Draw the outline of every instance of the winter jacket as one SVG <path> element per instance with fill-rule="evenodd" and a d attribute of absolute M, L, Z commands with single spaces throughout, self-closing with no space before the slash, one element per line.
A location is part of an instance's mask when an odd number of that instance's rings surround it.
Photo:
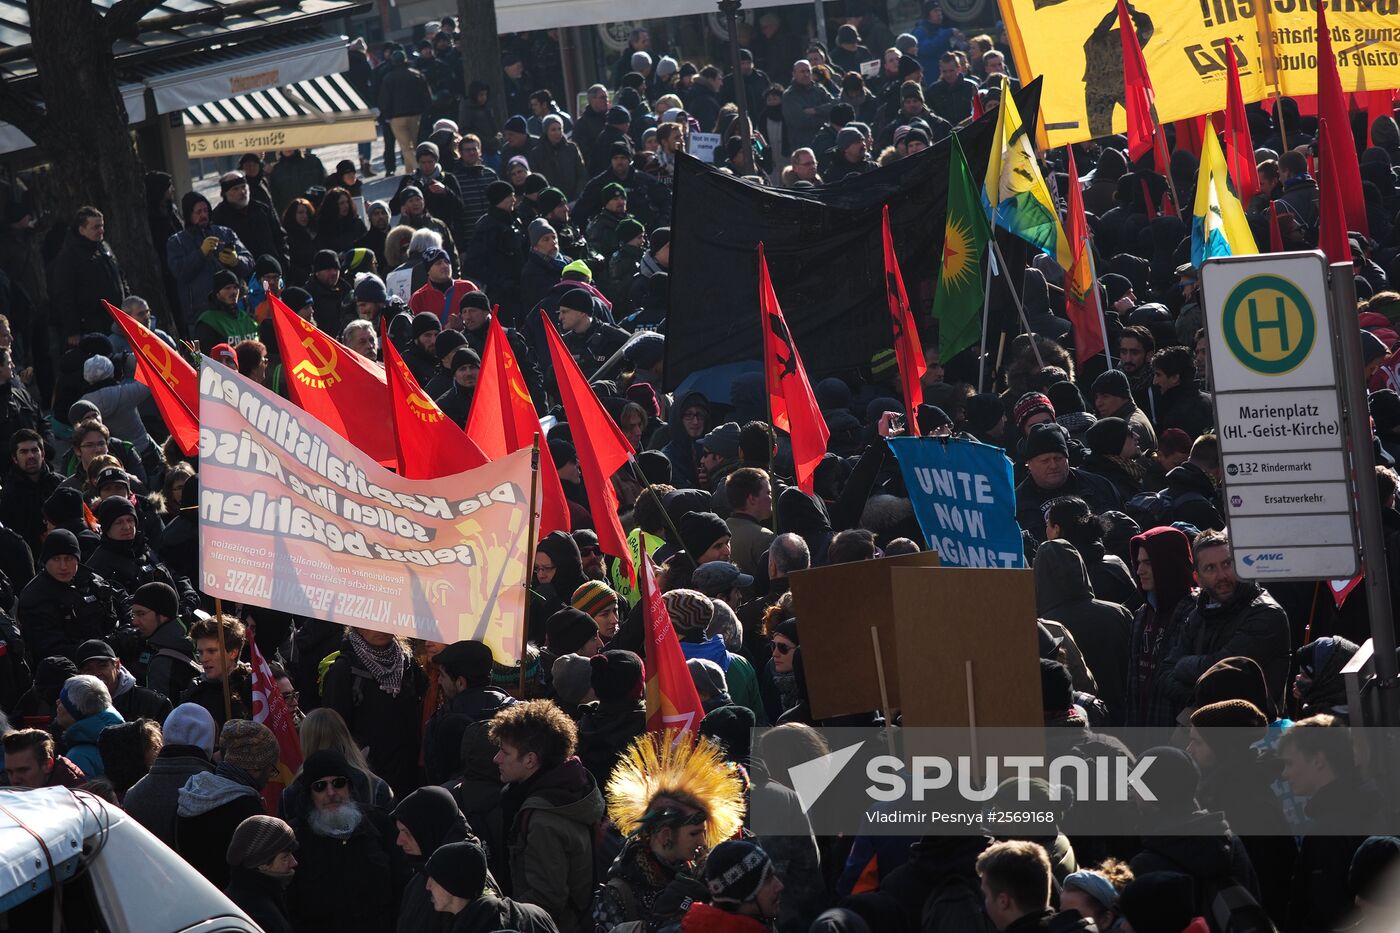
<path fill-rule="evenodd" d="M 1108 456 L 1091 451 L 1080 466 L 1083 471 L 1100 477 L 1108 481 L 1113 487 L 1121 502 L 1126 502 L 1141 491 L 1142 483 L 1141 478 L 1132 474 L 1120 457 Z"/>
<path fill-rule="evenodd" d="M 269 171 L 268 182 L 274 208 L 279 218 L 294 199 L 304 197 L 309 189 L 323 185 L 327 173 L 320 159 L 309 151 L 296 150 L 293 155 L 280 157 Z"/>
<path fill-rule="evenodd" d="M 816 133 L 826 121 L 834 101 L 825 88 L 814 82 L 805 88 L 793 83 L 782 93 L 782 113 L 786 136 L 785 142 L 789 151 L 810 146 Z M 808 110 L 816 111 L 809 115 Z"/>
<path fill-rule="evenodd" d="M 19 700 L 32 686 L 31 671 L 18 627 L 7 614 L 0 612 L 0 708 L 11 713 L 14 719 L 19 719 L 17 707 Z"/>
<path fill-rule="evenodd" d="M 648 174 L 629 167 L 626 176 L 618 177 L 608 165 L 598 174 L 588 180 L 578 198 L 571 215 L 574 223 L 585 229 L 592 217 L 603 209 L 602 190 L 607 184 L 619 183 L 627 191 L 627 210 L 650 231 L 669 222 L 671 215 L 671 191 L 665 184 Z M 611 255 L 594 242 L 594 248 L 605 255 Z"/>
<path fill-rule="evenodd" d="M 264 813 L 259 791 L 244 772 L 224 762 L 216 772 L 199 772 L 192 775 L 178 792 L 175 827 L 176 850 L 211 883 L 220 888 L 228 884 L 229 868 L 226 859 L 228 845 L 238 825 L 246 818 Z"/>
<path fill-rule="evenodd" d="M 1142 850 L 1130 860 L 1129 864 L 1135 876 L 1164 871 L 1189 875 L 1195 883 L 1196 913 L 1213 919 L 1211 908 L 1213 900 L 1225 889 L 1235 885 L 1243 887 L 1257 903 L 1260 897 L 1257 877 L 1241 840 L 1232 833 L 1221 813 L 1200 810 L 1171 818 L 1172 834 L 1159 836 L 1146 831 L 1142 839 Z M 1226 933 L 1212 926 L 1212 933 Z"/>
<path fill-rule="evenodd" d="M 704 641 L 696 642 L 682 640 L 680 644 L 686 660 L 697 658 L 709 660 L 719 665 L 724 672 L 732 701 L 736 705 L 747 707 L 753 712 L 759 727 L 768 725 L 767 713 L 758 686 L 757 677 L 751 665 L 743 656 L 727 650 L 722 636 L 716 635 Z"/>
<path fill-rule="evenodd" d="M 491 206 L 488 202 L 486 190 L 492 182 L 498 179 L 497 173 L 485 165 L 467 166 L 459 162 L 451 169 L 451 173 L 458 183 L 462 206 L 461 227 L 464 234 L 470 231 Z"/>
<path fill-rule="evenodd" d="M 1252 581 L 1239 580 L 1229 599 L 1222 604 L 1204 587 L 1197 596 L 1194 608 L 1187 617 L 1174 649 L 1166 658 L 1162 668 L 1166 696 L 1180 708 L 1188 703 L 1197 680 L 1207 669 L 1226 657 L 1245 656 L 1255 661 L 1264 672 L 1270 695 L 1278 708 L 1282 708 L 1291 657 L 1291 635 L 1288 617 L 1276 600 L 1264 589 Z"/>
<path fill-rule="evenodd" d="M 975 864 L 978 857 L 994 840 L 986 836 L 930 835 L 911 845 L 909 861 L 885 877 L 880 886 L 880 892 L 894 899 L 905 919 L 905 929 L 934 931 L 955 930 L 982 933 L 993 929 L 981 908 L 981 891 Z M 926 906 L 930 911 L 928 922 L 924 923 Z"/>
<path fill-rule="evenodd" d="M 1225 523 L 1217 506 L 1218 491 L 1215 483 L 1201 468 L 1188 461 L 1166 473 L 1166 492 L 1172 500 L 1170 520 L 1186 522 L 1202 531 L 1224 529 Z"/>
<path fill-rule="evenodd" d="M 49 449 L 53 449 L 54 443 L 52 427 L 28 391 L 13 381 L 0 385 L 0 437 L 9 438 L 19 429 L 26 428 L 37 431 Z M 0 515 L 3 515 L 3 500 L 0 498 Z M 111 433 L 122 434 L 113 427 Z M 19 472 L 16 466 L 11 473 Z M 8 477 L 5 481 L 6 488 L 9 484 Z M 42 502 L 35 505 L 42 506 Z"/>
<path fill-rule="evenodd" d="M 24 588 L 19 597 L 17 616 L 32 666 L 47 656 L 62 655 L 73 658 L 83 640 L 112 637 L 119 628 L 130 627 L 129 613 L 124 610 L 113 588 L 87 567 L 80 565 L 73 581 L 64 585 L 42 570 Z"/>
<path fill-rule="evenodd" d="M 453 774 L 460 773 L 462 765 L 461 745 L 464 733 L 470 724 L 488 722 L 500 711 L 513 705 L 517 700 L 495 687 L 468 688 L 439 707 L 424 726 L 423 754 L 428 784 L 445 784 Z"/>
<path fill-rule="evenodd" d="M 759 573 L 767 575 L 767 552 L 775 535 L 772 531 L 745 513 L 731 512 L 726 520 L 731 536 L 731 560 L 744 573 L 752 575 Z"/>
<path fill-rule="evenodd" d="M 189 590 L 187 581 L 178 581 L 147 544 L 144 532 L 140 532 L 130 541 L 119 541 L 106 536 L 87 563 L 88 567 L 113 586 L 121 589 L 125 597 L 131 597 L 141 585 L 151 582 L 159 582 L 167 584 L 180 593 L 182 589 Z M 189 596 L 197 600 L 191 590 Z"/>
<path fill-rule="evenodd" d="M 126 294 L 125 286 L 115 255 L 105 241 L 93 242 L 82 236 L 74 229 L 69 229 L 61 248 L 49 268 L 48 289 L 51 309 L 62 337 L 94 332 L 106 333 L 111 323 L 111 318 L 102 305 L 104 299 L 119 308 Z"/>
<path fill-rule="evenodd" d="M 552 256 L 547 256 L 533 249 L 528 249 L 520 277 L 520 300 L 522 309 L 533 309 L 559 280 L 564 267 L 572 258 L 559 252 Z"/>
<path fill-rule="evenodd" d="M 567 139 L 563 139 L 556 145 L 542 137 L 529 152 L 527 157 L 532 170 L 544 176 L 552 186 L 561 190 L 569 201 L 576 199 L 589 176 L 579 145 Z"/>
<path fill-rule="evenodd" d="M 935 80 L 923 90 L 927 109 L 955 126 L 972 115 L 972 102 L 977 92 L 977 84 L 970 79 L 960 76 L 950 84 L 940 78 Z"/>
<path fill-rule="evenodd" d="M 226 717 L 225 712 L 223 683 L 221 678 L 213 678 L 203 675 L 197 677 L 179 699 L 179 703 L 194 703 L 204 708 L 214 720 L 217 727 L 220 731 L 228 719 L 248 719 L 253 713 L 251 669 L 246 663 L 240 663 L 232 671 L 229 680 L 229 708 L 231 716 Z"/>
<path fill-rule="evenodd" d="M 265 933 L 294 933 L 294 929 L 288 917 L 285 895 L 285 887 L 282 881 L 258 870 L 237 866 L 230 869 L 230 879 L 223 892 L 231 901 L 252 918 Z"/>
<path fill-rule="evenodd" d="M 1121 606 L 1096 599 L 1082 557 L 1067 541 L 1053 540 L 1043 543 L 1037 550 L 1034 566 L 1037 614 L 1042 618 L 1060 622 L 1070 631 L 1098 685 L 1098 695 L 1110 709 L 1111 723 L 1121 723 L 1125 714 L 1126 667 L 1133 616 Z"/>
<path fill-rule="evenodd" d="M 180 306 L 186 321 L 193 322 L 198 313 L 208 306 L 215 272 L 226 267 L 218 258 L 219 248 L 205 256 L 201 248 L 205 239 L 211 236 L 220 238 L 221 244 L 232 246 L 237 254 L 237 262 L 231 268 L 241 281 L 247 281 L 254 271 L 255 259 L 234 232 L 226 227 L 212 224 L 203 229 L 190 226 L 166 242 L 166 259 L 171 272 L 177 283 Z"/>
<path fill-rule="evenodd" d="M 1159 433 L 1172 428 L 1179 428 L 1193 439 L 1208 432 L 1215 422 L 1214 411 L 1210 396 L 1202 392 L 1193 384 L 1184 382 L 1164 392 L 1157 402 L 1155 427 Z"/>
<path fill-rule="evenodd" d="M 521 274 L 528 249 L 523 230 L 513 214 L 493 206 L 476 223 L 463 253 L 463 273 L 479 284 L 508 319 L 518 319 L 521 312 Z"/>
<path fill-rule="evenodd" d="M 1144 602 L 1135 613 L 1128 659 L 1127 710 L 1126 724 L 1135 727 L 1169 727 L 1175 724 L 1175 710 L 1162 694 L 1159 685 L 1164 673 L 1170 671 L 1165 662 L 1174 647 L 1194 604 L 1192 596 L 1193 572 L 1188 544 L 1183 533 L 1171 528 L 1157 528 L 1135 537 L 1130 544 L 1130 558 L 1135 563 L 1145 548 L 1153 567 L 1154 591 L 1144 594 Z"/>
<path fill-rule="evenodd" d="M 45 528 L 42 510 L 44 502 L 62 483 L 64 478 L 44 462 L 38 474 L 32 477 L 13 465 L 5 476 L 0 491 L 0 523 L 19 534 L 34 554 L 40 553 L 43 535 Z M 28 581 L 22 580 L 11 580 L 12 585 L 19 587 Z"/>
<path fill-rule="evenodd" d="M 463 227 L 463 209 L 461 191 L 456 178 L 441 165 L 435 166 L 432 176 L 425 174 L 421 165 L 414 172 L 401 177 L 398 188 L 389 203 L 391 214 L 401 213 L 404 189 L 411 186 L 418 188 L 424 199 L 426 212 L 439 219 L 454 231 L 454 240 L 467 229 Z M 441 192 L 433 192 L 431 182 L 439 182 L 445 190 Z"/>
<path fill-rule="evenodd" d="M 1116 417 L 1129 422 L 1130 426 L 1137 435 L 1140 449 L 1145 452 L 1155 450 L 1157 446 L 1156 431 L 1147 415 L 1131 400 L 1125 400 L 1119 409 L 1111 413 L 1110 417 Z"/>
<path fill-rule="evenodd" d="M 1344 814 L 1355 827 L 1357 813 L 1380 813 L 1386 806 L 1374 789 L 1354 776 L 1338 778 L 1318 790 L 1307 802 L 1308 831 L 1301 842 L 1292 878 L 1292 896 L 1288 908 L 1284 933 L 1308 933 L 1312 931 L 1337 929 L 1352 906 L 1349 894 L 1348 875 L 1353 858 L 1364 837 L 1351 834 L 1343 821 Z"/>
<path fill-rule="evenodd" d="M 446 417 L 464 430 L 470 414 L 471 405 L 474 394 L 474 389 L 465 389 L 455 383 L 449 373 L 447 377 L 449 384 L 447 389 L 435 397 L 435 402 Z"/>
<path fill-rule="evenodd" d="M 210 217 L 211 221 L 233 231 L 254 257 L 270 255 L 277 259 L 285 268 L 289 260 L 286 235 L 278 216 L 271 207 L 250 198 L 249 203 L 240 209 L 227 200 L 223 201 L 212 210 Z"/>
<path fill-rule="evenodd" d="M 128 790 L 123 800 L 123 809 L 134 819 L 172 848 L 176 847 L 176 826 L 178 793 L 194 774 L 213 772 L 213 766 L 202 750 L 189 746 L 167 745 L 161 749 L 149 772 Z"/>
<path fill-rule="evenodd" d="M 485 895 L 474 900 L 456 916 L 451 927 L 451 933 L 494 933 L 501 930 L 510 930 L 519 933 L 559 933 L 560 928 L 545 910 L 532 904 L 520 903 L 515 900 Z"/>
<path fill-rule="evenodd" d="M 1038 541 L 1044 539 L 1045 529 L 1043 506 L 1052 499 L 1064 496 L 1077 496 L 1085 500 L 1094 514 L 1117 510 L 1121 507 L 1121 502 L 1111 483 L 1099 476 L 1071 467 L 1063 485 L 1053 490 L 1041 489 L 1030 475 L 1016 487 L 1016 517 L 1023 530 L 1027 531 Z"/>
<path fill-rule="evenodd" d="M 99 777 L 106 773 L 97 745 L 98 736 L 106 727 L 123 723 L 123 718 L 115 709 L 108 707 L 101 711 L 81 719 L 64 729 L 61 739 L 63 752 L 67 758 L 80 768 L 89 779 Z"/>
<path fill-rule="evenodd" d="M 384 933 L 394 927 L 402 892 L 410 874 L 402 853 L 394 841 L 398 833 L 392 821 L 380 809 L 362 808 L 363 818 L 358 828 L 346 839 L 333 838 L 315 833 L 304 819 L 294 825 L 298 843 L 298 867 L 288 891 L 287 902 L 295 928 L 303 933 Z"/>
<path fill-rule="evenodd" d="M 326 672 L 322 686 L 322 704 L 339 712 L 359 746 L 368 748 L 367 757 L 372 771 L 388 782 L 397 797 L 401 798 L 420 786 L 421 779 L 418 765 L 422 709 L 426 678 L 421 668 L 410 659 L 406 664 L 399 693 L 393 697 L 383 691 L 368 671 L 362 668 L 347 644 Z"/>
<path fill-rule="evenodd" d="M 578 756 L 600 787 L 605 787 L 614 767 L 634 738 L 646 732 L 646 714 L 644 702 L 640 700 L 610 699 L 585 705 L 578 720 Z"/>
<path fill-rule="evenodd" d="M 124 721 L 133 721 L 140 718 L 150 719 L 161 725 L 172 709 L 172 702 L 162 695 L 138 685 L 136 679 L 127 668 L 123 667 L 118 670 L 119 683 L 112 694 L 112 706 Z"/>
<path fill-rule="evenodd" d="M 421 72 L 405 64 L 391 67 L 380 79 L 377 100 L 381 119 L 385 120 L 422 114 L 431 106 L 431 92 L 426 80 Z"/>
<path fill-rule="evenodd" d="M 604 813 L 604 800 L 594 778 L 577 758 L 571 758 L 556 767 L 536 775 L 529 781 L 507 787 L 502 800 L 524 795 L 510 823 L 506 839 L 512 898 L 519 902 L 537 905 L 550 915 L 563 933 L 578 933 L 589 928 L 589 909 L 594 895 L 594 832 Z"/>
<path fill-rule="evenodd" d="M 172 619 L 159 627 L 146 641 L 140 660 L 145 668 L 145 686 L 169 699 L 173 705 L 202 673 L 202 667 L 194 661 L 192 648 L 181 621 L 177 619 Z"/>
<path fill-rule="evenodd" d="M 335 286 L 327 286 L 313 274 L 305 282 L 303 286 L 313 300 L 313 320 L 316 326 L 329 334 L 340 334 L 350 315 L 347 306 L 351 300 L 351 284 L 343 277 L 339 278 Z"/>

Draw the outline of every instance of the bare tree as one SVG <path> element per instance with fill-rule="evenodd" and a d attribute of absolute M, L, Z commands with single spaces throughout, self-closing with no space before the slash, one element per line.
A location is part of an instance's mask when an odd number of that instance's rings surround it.
<path fill-rule="evenodd" d="M 145 198 L 144 169 L 137 155 L 120 89 L 112 50 L 115 40 L 136 38 L 139 21 L 162 0 L 117 0 L 105 11 L 91 0 L 28 0 L 32 49 L 42 100 L 42 107 L 16 91 L 11 81 L 0 82 L 0 116 L 32 139 L 52 163 L 52 190 L 60 215 L 70 220 L 77 207 L 89 203 L 104 213 L 107 234 L 130 286 L 159 310 L 166 305 L 160 262 L 150 235 Z"/>

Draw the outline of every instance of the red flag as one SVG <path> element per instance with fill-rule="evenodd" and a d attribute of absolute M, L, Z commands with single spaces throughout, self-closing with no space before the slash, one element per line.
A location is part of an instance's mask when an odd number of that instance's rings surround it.
<path fill-rule="evenodd" d="M 268 296 L 273 310 L 273 321 L 290 397 L 297 405 L 383 465 L 393 467 L 399 463 L 394 440 L 387 428 L 393 424 L 390 399 L 383 370 L 379 365 L 350 350 L 289 309 L 279 298 Z"/>
<path fill-rule="evenodd" d="M 1225 136 L 1225 154 L 1230 177 L 1234 183 L 1240 203 L 1247 207 L 1251 199 L 1260 189 L 1251 134 L 1244 108 L 1235 47 L 1231 39 L 1225 38 L 1226 54 L 1228 61 L 1227 98 L 1227 128 Z"/>
<path fill-rule="evenodd" d="M 1332 161 L 1327 161 L 1320 181 L 1318 247 L 1327 257 L 1329 263 L 1351 262 L 1353 257 L 1351 252 L 1343 194 L 1340 190 L 1342 171 L 1334 170 Z M 1329 153 L 1340 145 L 1332 137 L 1337 132 L 1336 125 L 1327 119 L 1318 119 L 1318 147 L 1320 152 Z M 1348 123 L 1342 122 L 1339 128 L 1349 137 Z M 1346 145 L 1350 148 L 1349 140 Z"/>
<path fill-rule="evenodd" d="M 1159 212 L 1159 216 L 1168 217 L 1179 217 L 1180 215 L 1176 205 L 1172 199 L 1170 190 L 1162 192 L 1161 204 Z"/>
<path fill-rule="evenodd" d="M 1317 42 L 1318 108 L 1319 122 L 1326 120 L 1332 125 L 1332 135 L 1326 147 L 1319 147 L 1325 174 L 1336 177 L 1336 189 L 1342 200 L 1344 222 L 1343 231 L 1352 230 L 1369 235 L 1357 153 L 1350 127 L 1349 109 L 1342 88 L 1326 20 L 1326 3 L 1317 3 Z"/>
<path fill-rule="evenodd" d="M 982 91 L 978 91 L 974 96 L 972 100 L 972 116 L 973 120 L 979 119 L 985 112 L 982 95 Z"/>
<path fill-rule="evenodd" d="M 1332 594 L 1336 608 L 1340 610 L 1350 594 L 1364 580 L 1364 570 L 1349 579 L 1337 579 L 1329 581 L 1329 589 Z"/>
<path fill-rule="evenodd" d="M 492 460 L 532 445 L 535 433 L 541 435 L 543 454 L 540 459 L 541 516 L 540 535 L 544 536 L 556 530 L 571 531 L 569 511 L 555 465 L 543 442 L 543 431 L 528 389 L 507 336 L 497 317 L 492 315 L 481 363 L 481 369 L 466 427 L 467 434 L 488 459 Z"/>
<path fill-rule="evenodd" d="M 620 524 L 618 512 L 619 504 L 610 478 L 634 455 L 631 446 L 609 414 L 603 408 L 545 311 L 540 310 L 559 393 L 573 437 L 593 519 L 601 550 L 619 560 L 627 569 L 629 579 L 635 579 L 636 569 L 632 563 L 625 533 Z"/>
<path fill-rule="evenodd" d="M 772 426 L 790 434 L 798 487 L 814 495 L 814 471 L 826 452 L 829 436 L 829 429 L 822 415 L 773 289 L 766 260 L 764 245 L 761 241 L 758 248 L 759 282 L 759 302 L 764 348 L 766 382 Z"/>
<path fill-rule="evenodd" d="M 704 711 L 668 611 L 654 576 L 650 558 L 644 554 L 638 574 L 646 633 L 644 665 L 646 677 L 646 719 L 648 732 L 663 732 L 669 729 L 681 732 L 697 730 Z"/>
<path fill-rule="evenodd" d="M 262 790 L 263 805 L 270 816 L 280 813 L 281 790 L 290 785 L 303 763 L 303 759 L 299 736 L 292 716 L 273 677 L 270 667 L 259 652 L 255 641 L 249 638 L 249 659 L 252 670 L 253 720 L 266 726 L 277 738 L 279 749 L 277 776 L 267 783 Z"/>
<path fill-rule="evenodd" d="M 1076 361 L 1081 364 L 1105 349 L 1105 339 L 1100 325 L 1097 306 L 1098 290 L 1091 268 L 1089 233 L 1072 145 L 1066 146 L 1067 172 L 1069 178 L 1065 229 L 1070 251 L 1075 260 L 1065 275 L 1065 300 L 1066 314 L 1072 325 L 1075 345 Z"/>
<path fill-rule="evenodd" d="M 388 385 L 392 401 L 391 409 L 394 439 L 397 448 L 401 475 L 409 479 L 432 479 L 457 474 L 480 466 L 488 462 L 484 454 L 460 428 L 443 414 L 438 406 L 421 388 L 387 335 L 383 342 Z"/>
<path fill-rule="evenodd" d="M 1155 96 L 1139 41 L 1125 0 L 1118 0 L 1117 8 L 1124 69 L 1125 103 L 1130 160 L 1134 162 L 1153 147 L 1156 128 L 1154 116 Z M 1162 166 L 1164 173 L 1168 166 Z"/>
<path fill-rule="evenodd" d="M 923 403 L 921 379 L 928 369 L 894 249 L 889 221 L 889 212 L 887 204 L 883 211 L 883 243 L 887 293 L 887 302 L 893 330 L 894 346 L 902 383 L 907 413 L 907 423 L 911 433 L 918 436 L 917 408 Z"/>
<path fill-rule="evenodd" d="M 124 312 L 103 300 L 105 308 L 127 338 L 137 360 L 136 378 L 149 388 L 164 422 L 184 454 L 190 456 L 198 450 L 199 430 L 198 418 L 199 404 L 198 375 L 193 367 L 164 341 Z"/>
<path fill-rule="evenodd" d="M 1277 201 L 1270 201 L 1269 207 L 1270 211 L 1270 242 L 1269 251 L 1275 253 L 1284 252 L 1284 245 L 1278 218 Z"/>
<path fill-rule="evenodd" d="M 1382 116 L 1394 116 L 1394 108 L 1393 103 L 1394 91 L 1388 90 L 1372 91 L 1357 97 L 1364 97 L 1365 104 L 1364 108 L 1367 114 L 1367 146 L 1373 146 L 1374 142 L 1372 137 L 1375 121 Z M 1364 75 L 1364 71 L 1359 73 Z"/>

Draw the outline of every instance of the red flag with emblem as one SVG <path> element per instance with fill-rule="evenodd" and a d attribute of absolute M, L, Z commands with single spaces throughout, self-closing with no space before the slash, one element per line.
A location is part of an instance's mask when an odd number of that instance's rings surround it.
<path fill-rule="evenodd" d="M 704 710 L 654 574 L 650 557 L 643 554 L 638 572 L 646 635 L 644 660 L 646 680 L 646 719 L 648 732 L 663 732 L 669 729 L 681 732 L 696 731 L 704 714 Z"/>
<path fill-rule="evenodd" d="M 198 375 L 192 365 L 160 338 L 127 314 L 104 300 L 105 308 L 123 332 L 135 355 L 137 362 L 136 378 L 149 389 L 163 420 L 185 456 L 192 456 L 198 450 L 199 427 L 198 421 L 199 401 Z"/>
<path fill-rule="evenodd" d="M 1228 65 L 1225 154 L 1230 177 L 1234 183 L 1239 200 L 1246 207 L 1260 188 L 1251 134 L 1244 105 L 1240 84 L 1236 49 L 1232 39 L 1225 38 Z"/>
<path fill-rule="evenodd" d="M 883 212 L 883 241 L 888 309 L 893 330 L 894 345 L 907 411 L 907 422 L 910 432 L 918 435 L 917 410 L 923 401 L 921 379 L 928 370 L 892 241 L 888 205 Z"/>
<path fill-rule="evenodd" d="M 495 314 L 488 325 L 488 335 L 481 362 L 481 367 L 465 431 L 487 458 L 491 460 L 533 445 L 534 434 L 540 433 L 543 447 L 543 431 L 532 399 L 507 335 Z M 545 448 L 540 460 L 541 518 L 540 535 L 544 536 L 556 530 L 568 532 L 571 528 L 569 510 L 553 459 Z"/>
<path fill-rule="evenodd" d="M 1117 0 L 1117 11 L 1124 70 L 1125 104 L 1130 160 L 1135 161 L 1154 147 L 1156 133 L 1154 110 L 1155 96 L 1139 40 L 1125 0 Z M 1168 166 L 1160 166 L 1164 173 Z"/>
<path fill-rule="evenodd" d="M 766 260 L 764 244 L 760 243 L 758 249 L 759 283 L 759 302 L 764 348 L 766 382 L 772 426 L 790 434 L 798 487 L 814 495 L 814 471 L 826 452 L 829 439 L 829 429 L 822 415 L 773 289 Z"/>
<path fill-rule="evenodd" d="M 1066 236 L 1074 261 L 1064 278 L 1066 315 L 1073 326 L 1076 361 L 1081 364 L 1105 349 L 1105 338 L 1100 323 L 1097 305 L 1099 293 L 1092 271 L 1088 227 L 1084 211 L 1081 188 L 1072 146 L 1066 146 L 1067 172 L 1069 177 L 1065 226 Z"/>
<path fill-rule="evenodd" d="M 460 428 L 443 414 L 435 402 L 421 388 L 391 341 L 384 339 L 383 344 L 394 431 L 401 475 L 409 479 L 432 479 L 458 474 L 489 462 L 484 454 Z"/>
<path fill-rule="evenodd" d="M 1342 90 L 1338 68 L 1326 19 L 1326 3 L 1317 3 L 1317 56 L 1318 115 L 1320 123 L 1325 120 L 1331 125 L 1332 133 L 1325 146 L 1319 144 L 1317 148 L 1322 158 L 1323 173 L 1336 179 L 1336 189 L 1343 207 L 1342 237 L 1349 229 L 1369 235 L 1369 230 L 1356 147 L 1350 127 L 1350 116 L 1346 98 Z M 1330 262 L 1341 261 L 1328 253 Z"/>
<path fill-rule="evenodd" d="M 386 428 L 393 424 L 389 393 L 383 368 L 348 348 L 293 312 L 278 298 L 269 295 L 277 340 L 289 394 L 294 403 L 383 465 L 393 467 L 399 462 L 394 439 Z"/>
<path fill-rule="evenodd" d="M 259 652 L 255 641 L 249 637 L 250 663 L 252 670 L 253 720 L 266 726 L 278 740 L 279 754 L 276 776 L 261 789 L 265 812 L 275 816 L 280 812 L 281 794 L 283 788 L 290 785 L 303 763 L 302 750 L 297 729 L 291 712 L 286 703 L 266 661 Z"/>
<path fill-rule="evenodd" d="M 628 579 L 635 579 L 636 569 L 632 562 L 626 537 L 619 520 L 619 505 L 611 477 L 634 455 L 631 446 L 610 415 L 604 409 L 546 313 L 541 309 L 545 334 L 561 400 L 574 442 L 589 504 L 589 508 L 602 551 L 618 559 L 627 570 Z"/>

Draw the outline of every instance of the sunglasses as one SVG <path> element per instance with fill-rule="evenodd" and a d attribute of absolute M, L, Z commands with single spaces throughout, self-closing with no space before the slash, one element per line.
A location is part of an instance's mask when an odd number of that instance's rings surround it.
<path fill-rule="evenodd" d="M 793 650 L 795 646 L 789 644 L 774 642 L 772 645 L 772 649 L 780 655 L 787 655 Z"/>
<path fill-rule="evenodd" d="M 586 557 L 602 554 L 600 546 L 584 546 L 580 548 L 580 555 Z"/>
<path fill-rule="evenodd" d="M 311 788 L 314 793 L 323 793 L 330 787 L 339 790 L 345 789 L 349 783 L 348 778 L 342 777 L 329 778 L 316 781 L 311 784 Z"/>

